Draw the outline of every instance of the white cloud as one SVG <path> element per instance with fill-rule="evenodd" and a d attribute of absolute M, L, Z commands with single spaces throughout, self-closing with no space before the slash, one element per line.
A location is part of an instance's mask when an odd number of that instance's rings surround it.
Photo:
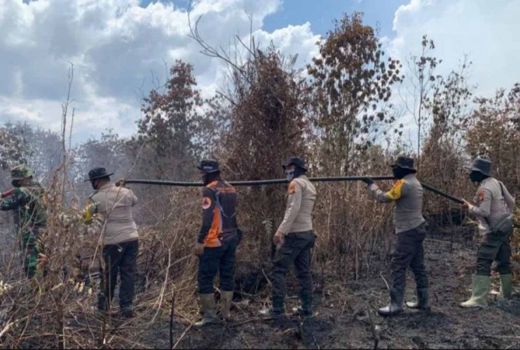
<path fill-rule="evenodd" d="M 320 35 L 316 35 L 311 31 L 311 23 L 307 22 L 302 25 L 291 25 L 274 31 L 270 33 L 260 30 L 253 33 L 255 40 L 264 47 L 269 45 L 271 42 L 286 55 L 294 56 L 298 56 L 295 64 L 296 68 L 303 68 L 306 64 L 310 63 L 312 58 L 318 55 L 319 49 L 316 44 L 320 38 Z"/>
<path fill-rule="evenodd" d="M 170 65 L 178 58 L 193 64 L 199 85 L 207 97 L 215 89 L 224 75 L 223 63 L 200 54 L 199 46 L 189 37 L 188 20 L 185 10 L 175 7 L 173 3 L 157 2 L 141 7 L 138 0 L 40 0 L 36 1 L 0 0 L 0 88 L 0 122 L 23 120 L 58 130 L 61 123 L 61 106 L 67 89 L 67 72 L 70 62 L 74 63 L 73 106 L 76 112 L 76 134 L 78 139 L 98 135 L 101 130 L 110 127 L 126 136 L 135 131 L 135 122 L 138 118 L 141 98 L 165 79 Z M 198 0 L 193 3 L 192 20 L 201 16 L 200 33 L 209 42 L 217 47 L 229 47 L 236 35 L 246 40 L 251 28 L 260 44 L 265 47 L 272 41 L 285 54 L 299 54 L 298 66 L 302 67 L 316 51 L 315 42 L 319 37 L 313 34 L 308 23 L 281 28 L 271 33 L 262 30 L 264 18 L 281 8 L 281 0 Z"/>
<path fill-rule="evenodd" d="M 425 34 L 436 43 L 433 55 L 443 60 L 437 69 L 438 73 L 446 74 L 450 71 L 459 69 L 465 55 L 473 63 L 467 73 L 470 87 L 475 87 L 474 93 L 479 96 L 492 96 L 498 88 L 509 88 L 520 79 L 520 67 L 518 63 L 520 56 L 520 39 L 517 34 L 520 30 L 520 23 L 517 19 L 520 15 L 520 0 L 500 0 L 496 1 L 480 0 L 410 0 L 407 4 L 400 6 L 394 15 L 393 26 L 394 36 L 383 38 L 384 45 L 390 56 L 400 59 L 403 63 L 405 75 L 412 75 L 407 66 L 410 56 L 419 56 L 421 49 L 421 38 Z M 407 79 L 399 89 L 399 94 L 394 94 L 393 102 L 404 116 L 397 122 L 403 123 L 404 140 L 415 150 L 417 140 L 417 127 L 411 114 L 404 106 L 405 102 L 409 108 L 414 109 L 414 87 Z"/>
<path fill-rule="evenodd" d="M 520 76 L 520 66 L 518 62 L 520 58 L 520 21 L 520 1 L 514 0 L 501 0 L 497 1 L 479 0 L 412 0 L 406 5 L 402 5 L 395 13 L 393 25 L 395 37 L 388 40 L 389 54 L 402 59 L 408 57 L 410 53 L 418 55 L 422 35 L 427 34 L 429 38 L 434 40 L 436 44 L 435 55 L 443 59 L 440 69 L 446 71 L 456 68 L 466 54 L 473 63 L 470 73 L 471 82 L 478 85 L 477 93 L 488 95 L 493 94 L 497 88 L 508 88 L 518 81 Z"/>

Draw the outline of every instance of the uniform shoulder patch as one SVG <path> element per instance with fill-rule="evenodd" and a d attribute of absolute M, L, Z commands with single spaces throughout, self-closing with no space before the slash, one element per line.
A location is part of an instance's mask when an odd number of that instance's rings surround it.
<path fill-rule="evenodd" d="M 297 187 L 298 185 L 296 181 L 294 180 L 289 183 L 288 192 L 288 194 L 293 194 L 297 191 Z"/>
<path fill-rule="evenodd" d="M 388 193 L 387 191 L 387 196 L 392 200 L 397 200 L 401 198 L 402 193 L 402 189 L 405 184 L 406 184 L 405 180 L 401 179 L 402 180 L 397 181 L 394 185 Z"/>
<path fill-rule="evenodd" d="M 479 204 L 483 202 L 485 198 L 485 191 L 484 189 L 480 189 L 477 193 L 477 201 Z"/>
<path fill-rule="evenodd" d="M 212 204 L 212 202 L 211 198 L 207 197 L 203 197 L 202 202 L 202 208 L 205 210 L 210 208 Z"/>

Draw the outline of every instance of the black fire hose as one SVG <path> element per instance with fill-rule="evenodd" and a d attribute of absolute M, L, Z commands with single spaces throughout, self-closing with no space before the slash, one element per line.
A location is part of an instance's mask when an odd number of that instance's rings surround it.
<path fill-rule="evenodd" d="M 423 183 L 421 183 L 422 187 L 434 193 L 444 197 L 459 204 L 464 204 L 464 201 L 461 199 L 448 194 L 437 189 L 427 184 Z"/>
<path fill-rule="evenodd" d="M 204 186 L 202 182 L 187 182 L 179 181 L 157 180 L 131 179 L 125 181 L 126 184 L 141 184 L 158 185 L 182 187 L 200 187 Z M 234 186 L 260 186 L 265 185 L 288 184 L 290 180 L 284 179 L 272 179 L 268 180 L 235 181 L 229 181 L 230 184 Z M 367 176 L 343 176 L 341 177 L 323 177 L 309 178 L 310 181 L 315 182 L 328 182 L 351 181 L 359 181 Z M 395 177 L 389 176 L 374 176 L 376 177 L 369 177 L 374 180 L 391 180 Z"/>
<path fill-rule="evenodd" d="M 136 184 L 159 185 L 165 186 L 188 187 L 202 187 L 204 183 L 200 182 L 170 181 L 164 180 L 130 179 L 125 181 L 126 184 Z M 341 176 L 339 177 L 319 177 L 309 178 L 310 181 L 315 182 L 329 182 L 352 181 L 360 181 L 368 177 L 374 180 L 391 180 L 396 179 L 392 176 Z M 230 181 L 229 183 L 234 186 L 260 186 L 265 185 L 286 184 L 290 181 L 286 179 L 272 179 L 268 180 L 237 181 Z M 436 194 L 444 197 L 462 205 L 464 201 L 448 194 L 427 184 L 422 183 L 422 186 L 426 189 Z"/>

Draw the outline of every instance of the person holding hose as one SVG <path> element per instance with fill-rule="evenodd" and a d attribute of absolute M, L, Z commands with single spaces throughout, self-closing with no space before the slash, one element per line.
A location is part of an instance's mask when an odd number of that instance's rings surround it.
<path fill-rule="evenodd" d="M 199 257 L 198 276 L 198 290 L 201 307 L 202 319 L 194 324 L 198 327 L 216 323 L 220 321 L 217 315 L 214 294 L 214 280 L 217 274 L 220 273 L 221 307 L 221 316 L 225 321 L 230 320 L 230 311 L 234 290 L 234 278 L 236 251 L 242 235 L 238 227 L 236 214 L 237 200 L 236 189 L 221 178 L 219 164 L 216 160 L 202 160 L 199 167 L 204 185 L 202 192 L 202 223 L 195 247 L 194 253 Z"/>
<path fill-rule="evenodd" d="M 92 186 L 95 191 L 91 194 L 84 212 L 84 219 L 86 224 L 91 224 L 95 216 L 103 221 L 101 234 L 102 252 L 103 260 L 101 286 L 98 298 L 98 311 L 103 314 L 109 313 L 118 278 L 120 276 L 119 302 L 121 315 L 126 318 L 130 318 L 134 316 L 133 306 L 135 294 L 135 282 L 137 271 L 137 259 L 139 248 L 139 236 L 137 226 L 134 220 L 132 211 L 138 200 L 132 190 L 124 187 L 124 181 L 120 181 L 116 185 L 109 180 L 113 173 L 107 173 L 106 168 L 98 167 L 89 171 L 87 180 Z"/>
<path fill-rule="evenodd" d="M 422 214 L 423 204 L 423 187 L 416 177 L 416 171 L 413 159 L 405 156 L 400 156 L 392 167 L 393 174 L 397 180 L 389 192 L 382 192 L 370 177 L 362 180 L 368 184 L 368 189 L 371 196 L 381 203 L 388 203 L 395 202 L 394 215 L 394 223 L 397 239 L 391 259 L 392 283 L 390 291 L 390 304 L 377 310 L 381 316 L 392 316 L 403 312 L 403 304 L 406 281 L 406 271 L 409 266 L 414 273 L 417 290 L 417 302 L 406 303 L 408 307 L 426 311 L 430 310 L 428 294 L 428 277 L 425 268 L 423 242 L 426 235 L 426 222 Z"/>
<path fill-rule="evenodd" d="M 301 313 L 303 317 L 313 316 L 312 303 L 311 250 L 314 245 L 316 237 L 313 230 L 312 214 L 317 194 L 315 187 L 306 176 L 307 169 L 303 159 L 296 157 L 290 157 L 283 165 L 287 178 L 290 182 L 288 187 L 287 204 L 284 218 L 273 239 L 274 243 L 277 247 L 273 263 L 272 280 L 272 310 L 264 310 L 263 314 L 269 313 L 277 320 L 285 314 L 284 301 L 286 293 L 286 275 L 291 265 L 295 265 L 296 275 L 300 284 Z"/>
<path fill-rule="evenodd" d="M 500 275 L 501 287 L 500 297 L 504 299 L 511 299 L 512 289 L 512 275 L 510 263 L 511 253 L 510 239 L 513 231 L 513 213 L 515 206 L 515 200 L 503 183 L 491 176 L 491 168 L 492 164 L 490 160 L 476 157 L 470 170 L 469 179 L 479 185 L 477 192 L 473 200 L 474 204 L 465 200 L 464 206 L 469 209 L 469 213 L 478 218 L 479 226 L 479 231 L 482 237 L 478 251 L 476 273 L 473 277 L 472 297 L 459 305 L 464 308 L 483 307 L 487 305 L 487 298 L 491 284 L 490 280 L 491 268 L 493 261 L 497 261 L 496 270 Z"/>

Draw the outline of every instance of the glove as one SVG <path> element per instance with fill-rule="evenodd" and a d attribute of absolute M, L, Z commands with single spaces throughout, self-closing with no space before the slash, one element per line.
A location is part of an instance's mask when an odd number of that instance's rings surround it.
<path fill-rule="evenodd" d="M 374 182 L 371 178 L 367 177 L 365 177 L 360 180 L 364 182 L 369 186 L 371 185 L 375 183 Z"/>
<path fill-rule="evenodd" d="M 123 178 L 121 179 L 120 179 L 114 184 L 118 187 L 125 187 L 126 185 L 125 179 Z"/>

